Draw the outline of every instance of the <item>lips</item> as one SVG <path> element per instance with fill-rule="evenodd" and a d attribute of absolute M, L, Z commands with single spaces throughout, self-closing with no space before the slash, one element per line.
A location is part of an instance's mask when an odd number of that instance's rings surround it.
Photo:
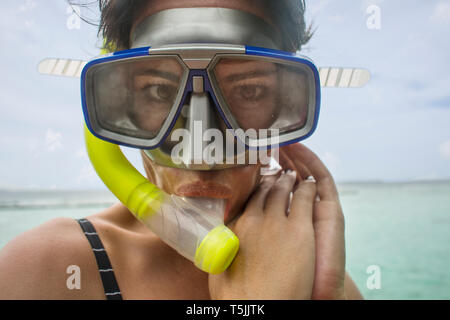
<path fill-rule="evenodd" d="M 185 184 L 177 188 L 176 193 L 178 196 L 191 197 L 203 197 L 221 199 L 226 199 L 226 206 L 224 215 L 224 219 L 226 222 L 230 209 L 231 203 L 229 199 L 232 197 L 232 193 L 231 189 L 223 185 L 217 183 L 211 182 L 198 181 L 193 183 Z"/>
<path fill-rule="evenodd" d="M 231 189 L 227 187 L 220 184 L 209 182 L 203 182 L 199 181 L 199 182 L 192 183 L 183 185 L 178 188 L 176 193 L 181 196 L 192 197 L 206 197 L 224 199 L 230 198 L 232 195 Z"/>

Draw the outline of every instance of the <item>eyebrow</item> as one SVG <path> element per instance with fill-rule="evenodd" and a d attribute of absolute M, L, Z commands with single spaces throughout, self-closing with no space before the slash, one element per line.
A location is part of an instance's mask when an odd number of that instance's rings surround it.
<path fill-rule="evenodd" d="M 135 76 L 150 75 L 157 76 L 175 82 L 179 82 L 180 77 L 179 76 L 175 74 L 170 72 L 162 71 L 154 69 L 147 69 L 136 73 Z"/>
<path fill-rule="evenodd" d="M 238 81 L 250 78 L 253 78 L 263 76 L 269 76 L 274 74 L 278 72 L 276 70 L 268 71 L 260 70 L 256 70 L 258 71 L 253 71 L 241 73 L 232 74 L 225 77 L 224 81 Z"/>

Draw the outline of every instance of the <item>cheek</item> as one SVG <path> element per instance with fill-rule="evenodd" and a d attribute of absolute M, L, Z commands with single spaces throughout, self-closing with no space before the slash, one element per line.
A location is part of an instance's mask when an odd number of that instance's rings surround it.
<path fill-rule="evenodd" d="M 253 190 L 259 180 L 259 168 L 258 170 L 252 171 L 245 175 L 243 174 L 239 176 L 235 177 L 235 184 L 241 195 L 245 195 L 242 197 L 247 198 L 246 195 L 248 196 Z"/>
<path fill-rule="evenodd" d="M 234 193 L 231 205 L 230 212 L 230 218 L 238 214 L 243 210 L 246 203 L 249 197 L 259 184 L 261 177 L 260 173 L 261 167 L 260 165 L 252 165 L 244 168 L 244 170 L 237 172 L 233 175 L 232 182 Z"/>
<path fill-rule="evenodd" d="M 167 167 L 157 165 L 152 161 L 141 151 L 141 154 L 143 161 L 144 168 L 148 179 L 158 187 L 164 191 L 170 194 L 174 193 L 174 183 L 179 179 L 177 171 Z"/>

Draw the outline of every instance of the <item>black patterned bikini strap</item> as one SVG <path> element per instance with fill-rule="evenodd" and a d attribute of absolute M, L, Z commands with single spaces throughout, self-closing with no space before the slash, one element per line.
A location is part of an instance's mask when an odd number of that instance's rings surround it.
<path fill-rule="evenodd" d="M 96 259 L 104 289 L 105 295 L 107 300 L 122 300 L 122 296 L 117 282 L 115 277 L 114 272 L 107 254 L 105 249 L 100 239 L 100 238 L 91 222 L 84 218 L 82 219 L 77 219 L 77 220 L 89 242 L 91 246 Z"/>

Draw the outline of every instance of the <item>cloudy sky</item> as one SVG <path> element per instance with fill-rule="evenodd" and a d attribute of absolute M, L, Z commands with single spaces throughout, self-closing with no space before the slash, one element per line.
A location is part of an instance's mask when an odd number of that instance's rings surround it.
<path fill-rule="evenodd" d="M 316 133 L 304 143 L 321 157 L 339 182 L 377 180 L 389 182 L 442 179 L 450 179 L 450 40 L 450 2 L 443 0 L 419 1 L 331 0 L 307 1 L 307 19 L 316 29 L 315 35 L 303 51 L 320 66 L 362 67 L 371 70 L 372 79 L 366 87 L 359 89 L 324 89 L 321 116 Z M 79 80 L 39 75 L 36 69 L 39 61 L 47 57 L 89 59 L 99 54 L 96 28 L 78 20 L 65 1 L 16 0 L 0 2 L 0 41 L 2 45 L 0 68 L 3 75 L 0 88 L 0 107 L 2 123 L 0 127 L 0 188 L 35 188 L 68 189 L 103 188 L 102 184 L 94 173 L 86 156 L 82 136 L 82 115 L 79 93 Z M 138 168 L 142 169 L 136 150 L 124 149 L 125 153 Z M 80 13 L 93 19 L 98 18 L 95 10 L 82 9 Z"/>

